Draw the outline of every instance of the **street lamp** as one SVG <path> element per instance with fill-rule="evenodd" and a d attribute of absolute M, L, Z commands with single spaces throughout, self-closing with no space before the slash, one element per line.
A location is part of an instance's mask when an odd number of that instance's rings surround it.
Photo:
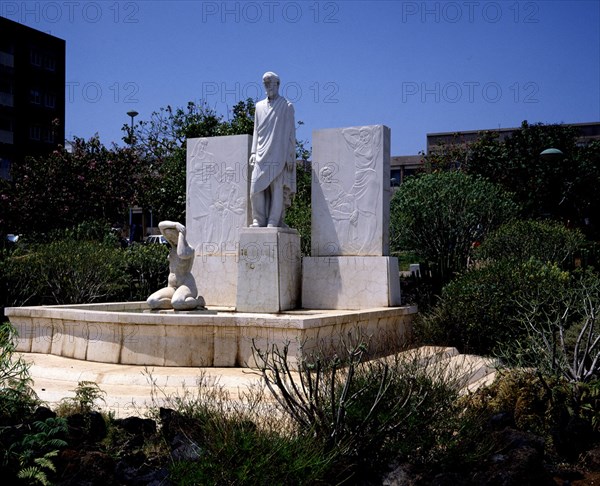
<path fill-rule="evenodd" d="M 133 136 L 134 130 L 134 119 L 139 113 L 136 111 L 132 110 L 132 111 L 127 112 L 127 115 L 131 117 L 131 126 L 130 139 L 130 143 L 133 147 L 134 138 L 134 134 Z"/>

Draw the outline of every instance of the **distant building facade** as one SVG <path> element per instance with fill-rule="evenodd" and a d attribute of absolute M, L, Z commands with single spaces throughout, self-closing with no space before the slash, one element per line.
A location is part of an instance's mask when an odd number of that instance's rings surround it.
<path fill-rule="evenodd" d="M 497 133 L 500 141 L 502 141 L 511 136 L 521 128 L 500 128 L 498 129 L 487 129 L 466 131 L 454 132 L 449 132 L 431 133 L 427 134 L 427 153 L 429 153 L 439 145 L 444 143 L 448 144 L 450 143 L 467 144 L 477 140 L 482 132 L 486 132 Z M 596 140 L 600 140 L 600 122 L 594 122 L 590 123 L 584 123 L 564 124 L 567 126 L 573 127 L 578 129 L 580 133 L 578 143 L 584 144 Z"/>
<path fill-rule="evenodd" d="M 50 152 L 65 140 L 65 95 L 66 41 L 5 18 L 0 17 L 0 177 L 9 179 L 11 165 L 21 163 L 27 156 L 41 156 Z"/>
<path fill-rule="evenodd" d="M 482 132 L 490 132 L 497 133 L 501 141 L 509 137 L 516 131 L 520 130 L 520 128 L 502 128 L 498 129 L 487 129 L 453 132 L 449 132 L 431 133 L 427 134 L 427 153 L 431 152 L 438 146 L 442 144 L 467 144 L 477 140 Z M 407 177 L 416 173 L 423 168 L 423 155 L 407 155 L 403 156 L 391 156 L 391 186 L 399 186 Z M 583 144 L 596 140 L 600 140 L 600 122 L 593 122 L 589 123 L 585 123 L 565 124 L 579 129 L 580 134 L 578 143 Z"/>

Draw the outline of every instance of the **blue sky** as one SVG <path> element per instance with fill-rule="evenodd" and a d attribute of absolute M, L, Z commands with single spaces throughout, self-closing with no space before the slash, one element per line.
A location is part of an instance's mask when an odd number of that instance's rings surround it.
<path fill-rule="evenodd" d="M 426 133 L 517 126 L 522 122 L 569 123 L 600 121 L 600 0 L 495 1 L 261 1 L 68 1 L 30 2 L 2 0 L 0 15 L 67 40 L 67 95 L 66 118 L 67 136 L 89 137 L 98 132 L 103 143 L 121 142 L 121 126 L 129 121 L 126 111 L 137 110 L 144 121 L 161 106 L 180 106 L 203 99 L 224 117 L 236 102 L 247 97 L 262 97 L 261 76 L 268 69 L 279 73 L 282 83 L 281 93 L 295 103 L 297 120 L 304 122 L 296 137 L 310 141 L 314 129 L 385 123 L 392 131 L 392 155 L 415 154 L 424 149 Z"/>

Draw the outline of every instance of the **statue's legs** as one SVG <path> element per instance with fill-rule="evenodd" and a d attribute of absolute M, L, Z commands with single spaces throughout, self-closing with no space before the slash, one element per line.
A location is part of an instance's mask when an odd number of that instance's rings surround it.
<path fill-rule="evenodd" d="M 253 220 L 252 227 L 262 227 L 266 226 L 273 227 L 278 227 L 282 223 L 284 206 L 283 195 L 283 174 L 275 178 L 266 190 L 251 194 L 252 216 Z"/>
<path fill-rule="evenodd" d="M 267 190 L 251 194 L 252 215 L 253 220 L 252 227 L 261 227 L 266 226 L 267 216 L 267 210 L 266 212 L 267 204 Z"/>
<path fill-rule="evenodd" d="M 284 203 L 283 198 L 283 174 L 280 174 L 271 184 L 269 188 L 270 192 L 270 206 L 268 214 L 267 226 L 272 227 L 278 227 L 282 221 Z"/>

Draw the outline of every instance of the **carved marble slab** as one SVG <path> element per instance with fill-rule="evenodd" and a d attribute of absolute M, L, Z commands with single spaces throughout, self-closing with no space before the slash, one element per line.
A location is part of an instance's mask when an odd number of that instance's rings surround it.
<path fill-rule="evenodd" d="M 237 278 L 240 230 L 248 226 L 250 219 L 249 188 L 250 182 L 248 161 L 250 153 L 252 137 L 248 135 L 187 139 L 187 179 L 186 222 L 188 242 L 196 251 L 192 273 L 195 279 L 200 293 L 210 305 L 236 307 Z"/>
<path fill-rule="evenodd" d="M 249 170 L 248 161 L 251 143 L 251 135 L 237 135 L 218 137 L 187 139 L 187 177 L 186 224 L 188 241 L 201 254 L 218 255 L 234 251 L 239 239 L 239 229 L 248 226 L 249 218 Z"/>
<path fill-rule="evenodd" d="M 389 250 L 390 151 L 390 129 L 382 125 L 365 126 L 318 130 L 313 132 L 312 216 L 312 256 L 378 256 L 387 255 Z"/>

